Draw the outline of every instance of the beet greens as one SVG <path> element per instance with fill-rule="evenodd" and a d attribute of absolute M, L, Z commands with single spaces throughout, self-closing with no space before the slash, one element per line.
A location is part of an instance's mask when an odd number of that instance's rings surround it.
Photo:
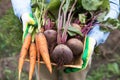
<path fill-rule="evenodd" d="M 58 19 L 58 23 L 57 27 L 58 25 L 57 29 L 58 33 L 57 40 L 58 44 L 63 43 L 65 43 L 67 39 L 67 38 L 68 34 L 67 36 L 68 27 L 70 26 L 71 16 L 77 2 L 77 0 L 75 0 L 73 4 L 72 3 L 72 7 L 70 7 L 71 1 L 72 0 L 63 0 L 61 4 L 59 10 Z"/>

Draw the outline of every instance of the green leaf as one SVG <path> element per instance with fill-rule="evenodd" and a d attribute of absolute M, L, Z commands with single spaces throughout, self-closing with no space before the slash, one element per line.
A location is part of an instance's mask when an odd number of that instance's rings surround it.
<path fill-rule="evenodd" d="M 109 0 L 103 0 L 103 2 L 100 8 L 103 10 L 109 10 L 110 8 Z"/>
<path fill-rule="evenodd" d="M 120 73 L 119 70 L 120 70 L 118 64 L 116 63 L 112 63 L 114 64 L 108 64 L 108 70 L 113 73 L 115 74 L 119 74 Z"/>
<path fill-rule="evenodd" d="M 117 63 L 114 63 L 113 66 L 114 70 L 116 74 L 119 74 L 119 67 Z"/>
<path fill-rule="evenodd" d="M 101 30 L 106 31 L 111 31 L 117 29 L 119 29 L 120 31 L 120 21 L 118 19 L 114 19 L 108 18 L 107 20 L 100 23 L 101 29 Z"/>
<path fill-rule="evenodd" d="M 31 6 L 33 8 L 39 7 L 38 3 L 32 3 Z"/>
<path fill-rule="evenodd" d="M 78 3 L 77 4 L 81 5 L 81 0 L 78 0 Z"/>
<path fill-rule="evenodd" d="M 81 23 L 85 23 L 86 22 L 86 18 L 85 14 L 79 14 L 79 19 Z"/>
<path fill-rule="evenodd" d="M 68 31 L 68 34 L 72 37 L 76 35 L 77 34 L 71 31 Z"/>
<path fill-rule="evenodd" d="M 82 0 L 82 5 L 84 9 L 92 11 L 90 10 L 96 10 L 103 4 L 103 0 Z"/>
<path fill-rule="evenodd" d="M 99 13 L 97 19 L 98 22 L 103 22 L 104 19 L 107 13 L 106 10 L 105 12 Z"/>
<path fill-rule="evenodd" d="M 61 2 L 59 1 L 61 0 L 50 0 L 50 2 L 47 7 L 48 10 L 58 10 Z"/>
<path fill-rule="evenodd" d="M 70 0 L 66 0 L 66 2 L 62 8 L 63 11 L 66 12 L 68 11 L 70 4 Z"/>
<path fill-rule="evenodd" d="M 70 25 L 68 28 L 68 32 L 70 32 L 78 34 L 81 36 L 82 36 L 82 32 L 78 29 Z"/>
<path fill-rule="evenodd" d="M 59 0 L 50 0 L 50 3 L 48 3 L 46 10 L 50 11 L 52 13 L 47 15 L 49 16 L 49 17 L 53 19 L 54 17 L 54 19 L 58 17 L 59 8 L 61 3 L 61 1 Z M 52 15 L 51 16 L 51 14 L 52 14 Z"/>

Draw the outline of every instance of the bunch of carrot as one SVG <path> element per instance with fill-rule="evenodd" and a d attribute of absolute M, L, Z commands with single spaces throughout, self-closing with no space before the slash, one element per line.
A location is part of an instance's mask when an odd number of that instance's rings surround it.
<path fill-rule="evenodd" d="M 38 61 L 38 69 L 40 65 L 39 66 L 40 58 L 40 54 L 41 56 L 43 59 L 43 60 L 45 63 L 50 73 L 52 73 L 52 70 L 51 63 L 48 50 L 47 43 L 46 39 L 43 33 L 43 32 L 40 31 L 36 33 L 34 32 L 35 30 L 32 26 L 29 28 L 29 32 L 25 38 L 21 49 L 19 60 L 18 69 L 19 75 L 18 80 L 20 80 L 22 70 L 24 62 L 26 58 L 26 56 L 30 55 L 29 56 L 30 67 L 29 72 L 29 80 L 32 80 L 32 76 L 35 68 L 36 62 L 37 59 Z"/>

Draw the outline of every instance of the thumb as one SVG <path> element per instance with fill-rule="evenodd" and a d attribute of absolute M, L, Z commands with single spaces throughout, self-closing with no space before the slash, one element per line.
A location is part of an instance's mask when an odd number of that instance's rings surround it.
<path fill-rule="evenodd" d="M 28 21 L 29 24 L 37 26 L 37 22 L 35 18 L 34 18 L 32 14 L 29 14 L 30 18 L 29 16 L 29 23 Z"/>
<path fill-rule="evenodd" d="M 23 23 L 23 31 L 24 33 L 28 25 L 28 23 L 24 22 Z"/>
<path fill-rule="evenodd" d="M 29 28 L 27 23 L 23 23 L 23 33 L 22 40 L 23 42 L 28 33 Z"/>

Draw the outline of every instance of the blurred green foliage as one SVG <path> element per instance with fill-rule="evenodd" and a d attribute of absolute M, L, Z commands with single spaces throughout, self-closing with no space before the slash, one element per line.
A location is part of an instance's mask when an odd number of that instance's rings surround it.
<path fill-rule="evenodd" d="M 11 69 L 6 68 L 4 71 L 5 76 L 4 79 L 4 80 L 8 80 L 13 79 L 14 80 L 18 80 L 18 74 L 17 76 L 18 72 L 17 70 L 12 71 Z M 23 71 L 21 76 L 21 80 L 29 80 L 28 77 L 28 75 L 29 77 L 28 72 Z M 33 80 L 37 80 L 35 76 L 33 76 Z M 10 75 L 13 74 L 15 75 Z M 0 80 L 1 80 L 1 79 L 0 78 Z"/>
<path fill-rule="evenodd" d="M 22 26 L 19 20 L 14 14 L 12 9 L 11 9 L 9 10 L 8 10 L 4 16 L 3 15 L 1 19 L 0 17 L 0 58 L 3 57 L 13 56 L 17 54 L 20 50 L 20 48 L 22 43 L 21 39 L 22 41 Z"/>
<path fill-rule="evenodd" d="M 5 80 L 10 80 L 11 79 L 18 80 L 18 76 L 17 73 L 18 75 L 18 70 L 17 69 L 15 70 L 14 71 L 8 68 L 5 68 L 3 72 L 5 74 L 4 79 Z M 22 80 L 28 80 L 28 73 L 23 71 L 21 77 Z M 10 75 L 13 74 L 15 75 Z M 34 80 L 35 80 L 35 79 L 34 78 Z"/>
<path fill-rule="evenodd" d="M 117 62 L 112 62 L 114 63 L 109 63 L 100 65 L 97 69 L 93 69 L 91 73 L 87 76 L 87 80 L 120 80 L 120 70 L 119 63 Z"/>

